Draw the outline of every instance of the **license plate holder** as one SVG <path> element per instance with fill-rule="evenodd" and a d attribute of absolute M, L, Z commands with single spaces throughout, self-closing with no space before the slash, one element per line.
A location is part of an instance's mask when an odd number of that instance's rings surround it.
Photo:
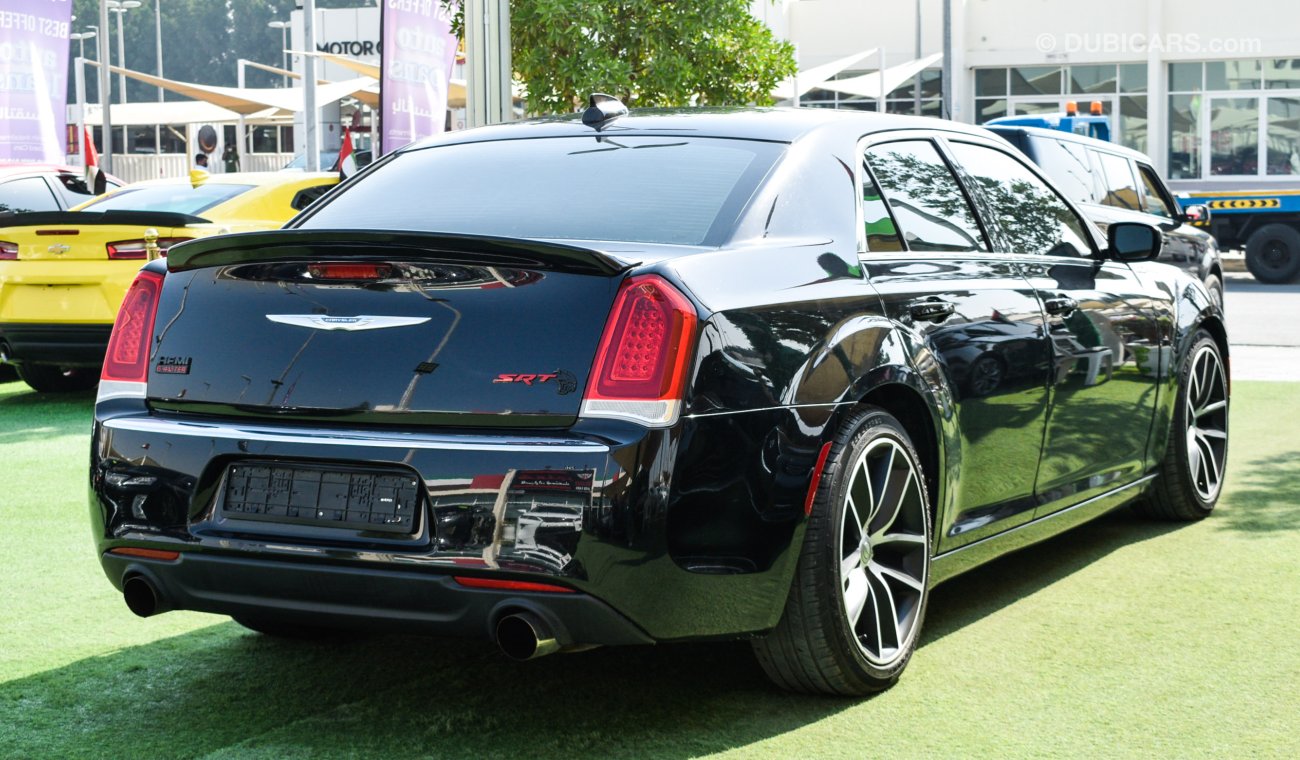
<path fill-rule="evenodd" d="M 409 472 L 394 468 L 370 468 L 283 462 L 237 462 L 229 465 L 223 482 L 219 512 L 224 518 L 344 529 L 358 531 L 409 535 L 415 533 L 420 502 L 419 478 Z"/>

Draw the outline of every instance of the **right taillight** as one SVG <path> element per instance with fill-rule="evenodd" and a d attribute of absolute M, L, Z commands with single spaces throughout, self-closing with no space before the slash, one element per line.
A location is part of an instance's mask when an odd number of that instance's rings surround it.
<path fill-rule="evenodd" d="M 680 412 L 695 340 L 696 312 L 690 301 L 665 280 L 655 274 L 630 278 L 618 293 L 603 333 L 582 405 L 581 415 L 585 417 L 608 417 L 624 419 L 655 427 L 675 424 Z"/>
<path fill-rule="evenodd" d="M 121 395 L 144 395 L 144 385 L 147 378 L 148 363 L 154 323 L 164 276 L 150 271 L 141 271 L 127 292 L 118 312 L 109 341 L 101 376 L 101 397 L 109 384 L 136 383 L 133 387 L 114 386 Z"/>
<path fill-rule="evenodd" d="M 16 260 L 18 256 L 18 245 L 14 243 L 6 241 L 0 241 L 0 260 Z"/>

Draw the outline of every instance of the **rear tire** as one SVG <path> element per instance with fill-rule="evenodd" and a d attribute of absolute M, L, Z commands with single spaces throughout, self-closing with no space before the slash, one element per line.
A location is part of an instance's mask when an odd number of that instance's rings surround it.
<path fill-rule="evenodd" d="M 63 393 L 85 391 L 95 387 L 99 380 L 99 372 L 88 368 L 80 368 L 64 369 L 54 365 L 22 364 L 17 366 L 17 375 L 31 388 L 40 392 Z"/>
<path fill-rule="evenodd" d="M 780 622 L 768 636 L 752 642 L 758 660 L 771 680 L 787 690 L 858 697 L 893 686 L 910 659 L 918 641 L 928 595 L 930 555 L 930 518 L 925 479 L 916 450 L 898 420 L 880 408 L 866 407 L 850 416 L 834 439 L 812 507 L 793 584 Z"/>
<path fill-rule="evenodd" d="M 1246 244 L 1246 265 L 1251 274 L 1261 282 L 1273 284 L 1292 282 L 1300 272 L 1300 231 L 1286 224 L 1274 223 L 1265 225 L 1251 235 Z"/>
<path fill-rule="evenodd" d="M 1166 451 L 1147 499 L 1135 503 L 1135 510 L 1146 517 L 1172 521 L 1196 521 L 1208 516 L 1214 508 L 1221 491 L 1228 450 L 1228 410 L 1227 377 L 1217 344 L 1209 333 L 1203 330 L 1198 333 L 1180 368 L 1174 415 Z"/>

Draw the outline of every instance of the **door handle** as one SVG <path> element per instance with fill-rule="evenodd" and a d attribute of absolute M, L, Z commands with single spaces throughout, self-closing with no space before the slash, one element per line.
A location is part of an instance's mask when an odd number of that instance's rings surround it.
<path fill-rule="evenodd" d="M 914 320 L 934 322 L 942 321 L 955 312 L 955 304 L 938 298 L 928 300 L 918 301 L 909 304 L 909 313 Z"/>
<path fill-rule="evenodd" d="M 1045 309 L 1048 314 L 1059 316 L 1067 316 L 1071 313 L 1076 310 L 1078 305 L 1076 300 L 1072 298 L 1064 296 L 1058 296 L 1045 299 L 1044 304 Z"/>

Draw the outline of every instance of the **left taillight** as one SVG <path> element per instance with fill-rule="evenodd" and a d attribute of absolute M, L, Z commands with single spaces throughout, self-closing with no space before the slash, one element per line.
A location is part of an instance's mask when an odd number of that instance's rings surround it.
<path fill-rule="evenodd" d="M 117 241 L 106 244 L 107 257 L 112 260 L 143 260 L 147 258 L 146 242 L 142 239 Z M 171 246 L 193 239 L 185 237 L 174 237 L 172 238 L 161 238 L 157 240 L 160 256 L 166 256 L 168 250 Z"/>
<path fill-rule="evenodd" d="M 629 420 L 652 427 L 670 426 L 677 421 L 683 401 L 690 361 L 694 351 L 697 314 L 689 300 L 664 279 L 654 274 L 630 278 L 618 293 L 604 330 L 582 404 L 581 415 L 585 417 L 609 417 Z"/>
<path fill-rule="evenodd" d="M 0 260 L 16 260 L 18 257 L 18 245 L 14 243 L 6 241 L 0 241 Z"/>
<path fill-rule="evenodd" d="M 137 383 L 142 385 L 146 382 L 150 347 L 163 279 L 163 275 L 150 271 L 141 271 L 129 289 L 118 312 L 109 341 L 101 376 L 101 383 Z"/>

